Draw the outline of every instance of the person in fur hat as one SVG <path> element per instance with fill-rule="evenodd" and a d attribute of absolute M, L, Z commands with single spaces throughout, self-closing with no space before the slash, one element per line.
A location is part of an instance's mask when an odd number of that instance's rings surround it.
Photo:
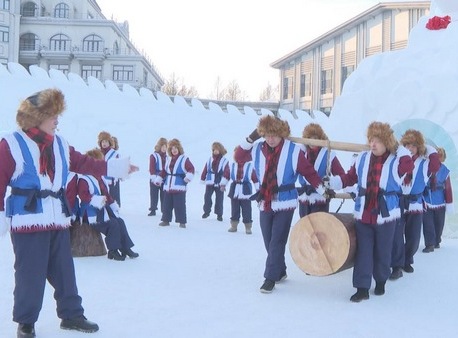
<path fill-rule="evenodd" d="M 401 178 L 413 169 L 414 165 L 408 149 L 399 145 L 389 124 L 376 121 L 369 124 L 367 131 L 367 141 L 371 150 L 361 152 L 357 157 L 354 163 L 344 175 L 340 175 L 343 187 L 349 187 L 357 184 L 358 190 L 356 196 L 354 209 L 355 225 L 357 244 L 353 273 L 353 285 L 358 291 L 350 297 L 350 301 L 357 302 L 368 299 L 372 278 L 376 281 L 374 295 L 381 295 L 385 294 L 385 285 L 390 275 L 391 254 L 396 226 L 401 216 L 398 194 L 401 188 Z"/>
<path fill-rule="evenodd" d="M 108 192 L 108 188 L 102 177 L 96 177 L 92 175 L 79 175 L 78 184 L 78 195 L 80 199 L 80 209 L 81 217 L 83 222 L 90 225 L 96 230 L 105 235 L 105 242 L 108 249 L 107 258 L 119 261 L 124 261 L 125 257 L 136 258 L 140 255 L 132 250 L 134 244 L 129 235 L 124 221 L 119 214 L 119 207 Z M 94 149 L 85 153 L 89 156 L 96 159 L 103 160 L 105 155 L 98 149 Z"/>
<path fill-rule="evenodd" d="M 227 232 L 237 232 L 238 224 L 240 220 L 240 216 L 242 216 L 242 221 L 245 226 L 245 230 L 246 234 L 252 234 L 252 202 L 250 198 L 254 192 L 259 190 L 259 182 L 252 161 L 245 161 L 242 158 L 238 163 L 234 155 L 234 160 L 230 166 L 230 177 L 231 181 L 228 196 L 231 200 L 231 210 L 230 227 Z M 234 150 L 234 154 L 237 148 Z"/>
<path fill-rule="evenodd" d="M 419 247 L 421 235 L 421 231 L 423 215 L 423 193 L 430 177 L 436 173 L 440 167 L 440 162 L 439 157 L 435 148 L 429 145 L 427 145 L 421 132 L 413 129 L 408 129 L 401 137 L 400 143 L 410 151 L 414 164 L 414 168 L 408 172 L 402 182 L 402 194 L 400 199 L 401 211 L 401 219 L 396 228 L 393 245 L 392 260 L 392 272 L 389 280 L 395 280 L 400 278 L 403 274 L 402 270 L 408 273 L 412 273 L 414 269 L 412 265 L 414 261 L 413 258 Z"/>
<path fill-rule="evenodd" d="M 57 314 L 61 321 L 60 328 L 93 333 L 99 329 L 98 325 L 86 319 L 76 284 L 75 272 L 70 243 L 70 228 L 71 215 L 66 198 L 66 182 L 70 171 L 95 175 L 108 175 L 121 178 L 139 169 L 129 163 L 129 159 L 118 159 L 107 162 L 95 160 L 78 152 L 66 142 L 64 138 L 55 133 L 59 117 L 65 109 L 65 101 L 63 93 L 57 89 L 46 89 L 29 96 L 19 104 L 16 120 L 19 127 L 17 131 L 3 137 L 0 142 L 0 234 L 10 231 L 15 258 L 15 281 L 13 315 L 13 321 L 18 323 L 18 337 L 35 337 L 34 325 L 38 318 L 43 300 L 46 280 L 52 285 L 57 306 Z M 5 205 L 5 198 L 7 186 L 11 189 Z"/>
<path fill-rule="evenodd" d="M 324 147 L 306 145 L 305 150 L 306 156 L 317 172 L 322 179 L 330 175 L 343 175 L 345 172 L 336 156 L 335 152 Z M 311 213 L 320 211 L 325 212 L 329 212 L 329 208 L 330 198 L 326 198 L 320 194 L 318 194 L 303 176 L 299 176 L 299 182 L 301 186 L 299 189 L 299 214 L 301 218 Z M 321 140 L 328 140 L 328 137 L 320 125 L 315 123 L 310 123 L 304 127 L 302 138 Z M 327 165 L 329 151 L 330 151 L 329 158 L 330 163 L 329 172 Z"/>
<path fill-rule="evenodd" d="M 150 184 L 150 205 L 149 212 L 148 216 L 155 216 L 158 208 L 159 200 L 161 205 L 161 212 L 163 212 L 163 198 L 164 194 L 163 190 L 163 186 L 162 179 L 160 176 L 164 169 L 167 153 L 167 142 L 168 142 L 166 138 L 161 137 L 157 142 L 154 148 L 154 152 L 150 155 L 149 162 Z"/>
<path fill-rule="evenodd" d="M 445 213 L 453 214 L 454 210 L 453 205 L 453 196 L 450 175 L 450 171 L 444 163 L 446 159 L 446 153 L 444 148 L 438 147 L 436 148 L 441 164 L 439 170 L 429 178 L 424 194 L 424 200 L 426 208 L 423 215 L 423 232 L 425 247 L 422 251 L 426 253 L 432 252 L 436 249 L 440 248 L 441 239 L 445 221 Z"/>
<path fill-rule="evenodd" d="M 193 179 L 195 172 L 194 166 L 188 157 L 184 153 L 184 151 L 180 141 L 176 138 L 168 141 L 167 151 L 168 155 L 164 170 L 161 175 L 164 182 L 164 205 L 160 226 L 169 226 L 172 219 L 172 213 L 175 212 L 175 221 L 179 224 L 180 228 L 186 228 L 187 219 L 186 204 L 186 198 L 187 184 Z"/>
<path fill-rule="evenodd" d="M 105 160 L 107 161 L 113 158 L 119 158 L 120 156 L 119 152 L 117 151 L 118 147 L 118 142 L 116 137 L 114 137 L 109 133 L 105 131 L 101 131 L 98 136 L 98 144 L 100 148 L 104 155 Z M 118 204 L 121 207 L 120 196 L 120 180 L 116 178 L 107 176 L 103 178 L 108 185 L 110 194 Z"/>
<path fill-rule="evenodd" d="M 210 214 L 212 206 L 212 196 L 215 192 L 215 201 L 214 212 L 217 216 L 217 221 L 223 221 L 223 205 L 225 188 L 229 180 L 230 171 L 229 168 L 229 162 L 225 156 L 227 151 L 223 145 L 219 142 L 214 142 L 211 147 L 212 151 L 212 156 L 209 158 L 204 167 L 201 174 L 201 182 L 206 185 L 204 197 L 203 213 L 202 218 L 207 218 Z"/>
<path fill-rule="evenodd" d="M 258 203 L 260 211 L 260 225 L 267 256 L 264 273 L 264 281 L 260 289 L 261 293 L 271 293 L 277 282 L 284 280 L 287 276 L 285 258 L 285 251 L 294 212 L 297 205 L 298 193 L 295 186 L 298 175 L 303 175 L 318 192 L 325 193 L 323 183 L 317 172 L 309 162 L 300 146 L 286 139 L 290 134 L 290 128 L 288 122 L 271 115 L 267 115 L 260 118 L 257 127 L 235 151 L 235 158 L 237 162 L 253 161 L 255 171 L 260 183 L 260 189 L 253 197 Z M 254 142 L 263 137 L 264 141 Z"/>

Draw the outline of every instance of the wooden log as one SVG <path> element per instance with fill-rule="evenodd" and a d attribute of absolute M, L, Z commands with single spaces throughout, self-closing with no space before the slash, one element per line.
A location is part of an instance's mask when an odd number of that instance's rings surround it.
<path fill-rule="evenodd" d="M 350 143 L 334 141 L 321 140 L 304 138 L 294 137 L 288 137 L 289 140 L 298 143 L 311 146 L 316 146 L 329 148 L 335 150 L 349 151 L 354 152 L 358 152 L 365 151 L 370 149 L 369 145 L 365 144 Z"/>
<path fill-rule="evenodd" d="M 290 252 L 294 262 L 302 271 L 309 275 L 318 276 L 324 276 L 336 273 L 347 269 L 353 266 L 353 262 L 356 249 L 356 235 L 354 226 L 355 222 L 352 214 L 334 214 L 322 212 L 316 212 L 308 215 L 300 219 L 291 230 L 289 245 Z"/>
<path fill-rule="evenodd" d="M 77 223 L 70 226 L 70 233 L 71 245 L 72 253 L 73 257 L 101 256 L 108 254 L 107 253 L 106 247 L 101 235 L 98 231 L 94 230 L 93 227 L 86 223 L 81 224 Z"/>

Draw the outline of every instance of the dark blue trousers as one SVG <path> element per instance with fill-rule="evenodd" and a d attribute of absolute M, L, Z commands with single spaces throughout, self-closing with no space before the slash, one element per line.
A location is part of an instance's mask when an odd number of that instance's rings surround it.
<path fill-rule="evenodd" d="M 210 185 L 206 185 L 206 188 L 204 196 L 204 204 L 203 209 L 204 213 L 206 213 L 210 214 L 212 205 L 212 196 L 214 192 L 215 194 L 215 202 L 214 213 L 219 216 L 223 216 L 223 206 L 224 192 L 220 190 L 219 186 Z"/>
<path fill-rule="evenodd" d="M 20 323 L 35 323 L 38 318 L 42 305 L 46 279 L 54 289 L 54 297 L 56 301 L 58 317 L 64 319 L 74 318 L 83 314 L 82 300 L 78 293 L 73 260 L 71 252 L 70 235 L 69 229 L 28 233 L 12 233 L 11 237 L 15 256 L 15 279 L 13 321 Z"/>
<path fill-rule="evenodd" d="M 329 202 L 323 204 L 319 203 L 311 204 L 313 205 L 303 203 L 299 203 L 299 215 L 301 218 L 312 213 L 317 212 L 329 212 Z"/>
<path fill-rule="evenodd" d="M 283 210 L 277 212 L 269 211 L 271 212 L 260 211 L 260 224 L 265 246 L 267 252 L 267 256 L 264 274 L 264 278 L 275 281 L 279 281 L 282 274 L 286 272 L 285 254 L 285 250 L 288 238 L 294 211 L 295 210 Z"/>
<path fill-rule="evenodd" d="M 405 240 L 404 236 L 405 230 L 405 218 L 404 220 L 405 215 L 402 215 L 401 218 L 396 221 L 395 231 L 392 248 L 391 263 L 391 267 L 396 268 L 401 268 L 405 266 Z"/>
<path fill-rule="evenodd" d="M 180 223 L 187 224 L 186 206 L 186 191 L 180 192 L 175 192 L 171 193 L 166 191 L 164 193 L 164 208 L 162 216 L 161 221 L 170 222 L 172 221 L 172 213 L 174 210 L 175 216 L 175 222 Z"/>
<path fill-rule="evenodd" d="M 134 246 L 134 244 L 131 239 L 128 233 L 127 228 L 123 219 L 121 218 L 113 218 L 108 221 L 99 223 L 92 223 L 91 226 L 96 230 L 100 232 L 105 235 L 105 242 L 108 250 L 114 250 L 118 249 L 122 250 L 126 250 Z"/>
<path fill-rule="evenodd" d="M 231 201 L 231 221 L 234 221 L 239 222 L 241 214 L 242 216 L 242 221 L 245 225 L 247 223 L 252 223 L 252 205 L 251 200 L 247 199 L 242 199 L 232 198 Z"/>
<path fill-rule="evenodd" d="M 357 246 L 353 274 L 353 286 L 356 288 L 365 288 L 369 289 L 371 286 L 372 276 L 376 282 L 386 282 L 390 275 L 391 271 L 390 267 L 391 259 L 392 246 L 395 229 L 397 221 L 393 221 L 379 225 L 371 225 L 365 224 L 360 221 L 356 221 L 355 227 L 356 231 Z"/>
<path fill-rule="evenodd" d="M 418 212 L 416 213 L 411 213 L 405 214 L 406 223 L 405 226 L 405 265 L 415 263 L 413 258 L 419 247 L 421 236 L 423 213 Z"/>
<path fill-rule="evenodd" d="M 120 197 L 120 182 L 119 180 L 115 180 L 113 184 L 109 184 L 109 193 L 112 198 L 116 201 L 119 206 L 121 206 Z"/>
<path fill-rule="evenodd" d="M 156 211 L 158 208 L 159 201 L 160 201 L 161 207 L 161 212 L 163 212 L 163 199 L 164 195 L 163 186 L 164 185 L 158 186 L 150 182 L 150 206 L 149 210 L 152 211 Z"/>
<path fill-rule="evenodd" d="M 441 243 L 441 238 L 443 231 L 445 222 L 446 206 L 435 209 L 427 208 L 426 212 L 423 215 L 423 231 L 425 246 L 435 246 Z"/>

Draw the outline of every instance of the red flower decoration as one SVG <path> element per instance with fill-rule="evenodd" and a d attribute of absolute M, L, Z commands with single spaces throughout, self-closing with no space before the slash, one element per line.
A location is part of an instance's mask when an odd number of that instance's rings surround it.
<path fill-rule="evenodd" d="M 435 16 L 428 20 L 428 23 L 426 24 L 426 28 L 430 30 L 433 30 L 446 29 L 451 20 L 450 16 L 441 17 Z"/>

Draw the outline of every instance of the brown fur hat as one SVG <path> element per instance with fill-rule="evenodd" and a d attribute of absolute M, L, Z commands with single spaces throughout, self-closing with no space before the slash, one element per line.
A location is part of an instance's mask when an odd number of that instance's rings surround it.
<path fill-rule="evenodd" d="M 39 126 L 42 122 L 48 118 L 57 116 L 63 113 L 65 109 L 65 99 L 63 93 L 57 89 L 45 89 L 30 96 L 21 102 L 17 111 L 16 120 L 19 127 L 24 130 Z"/>
<path fill-rule="evenodd" d="M 101 143 L 104 140 L 108 141 L 111 148 L 112 147 L 113 149 L 114 145 L 114 142 L 112 137 L 111 134 L 105 131 L 103 131 L 99 133 L 98 138 L 98 144 L 100 148 L 102 148 Z"/>
<path fill-rule="evenodd" d="M 418 155 L 425 155 L 426 151 L 425 140 L 422 134 L 422 133 L 417 130 L 411 129 L 410 129 L 405 132 L 401 138 L 400 143 L 404 146 L 408 145 L 408 144 L 416 146 L 417 148 Z"/>
<path fill-rule="evenodd" d="M 169 156 L 173 156 L 171 152 L 172 147 L 176 146 L 178 150 L 180 155 L 185 153 L 184 152 L 184 151 L 180 141 L 177 139 L 173 139 L 168 142 L 167 152 Z"/>
<path fill-rule="evenodd" d="M 212 151 L 216 149 L 216 151 L 217 149 L 222 156 L 223 156 L 227 154 L 227 151 L 223 145 L 219 142 L 214 142 L 212 145 Z"/>
<path fill-rule="evenodd" d="M 394 135 L 394 133 L 389 124 L 380 122 L 373 121 L 368 127 L 367 132 L 367 139 L 369 143 L 373 137 L 377 137 L 381 140 L 389 152 L 393 154 L 395 153 L 398 147 L 398 143 Z"/>
<path fill-rule="evenodd" d="M 444 148 L 440 147 L 436 147 L 436 150 L 438 154 L 440 161 L 443 162 L 446 160 L 446 152 Z"/>
<path fill-rule="evenodd" d="M 86 152 L 86 155 L 91 157 L 92 158 L 100 160 L 102 160 L 104 159 L 104 155 L 100 149 L 96 148 L 95 148 Z"/>
<path fill-rule="evenodd" d="M 156 152 L 160 152 L 163 145 L 166 145 L 167 147 L 167 139 L 163 137 L 161 137 L 157 142 L 154 148 L 155 153 Z"/>
<path fill-rule="evenodd" d="M 260 119 L 257 128 L 257 130 L 260 136 L 273 135 L 283 138 L 290 136 L 290 128 L 288 122 L 271 115 L 266 115 Z"/>
<path fill-rule="evenodd" d="M 304 127 L 304 129 L 302 135 L 303 138 L 307 138 L 321 140 L 328 140 L 328 138 L 326 134 L 320 125 L 315 123 L 311 123 Z"/>

